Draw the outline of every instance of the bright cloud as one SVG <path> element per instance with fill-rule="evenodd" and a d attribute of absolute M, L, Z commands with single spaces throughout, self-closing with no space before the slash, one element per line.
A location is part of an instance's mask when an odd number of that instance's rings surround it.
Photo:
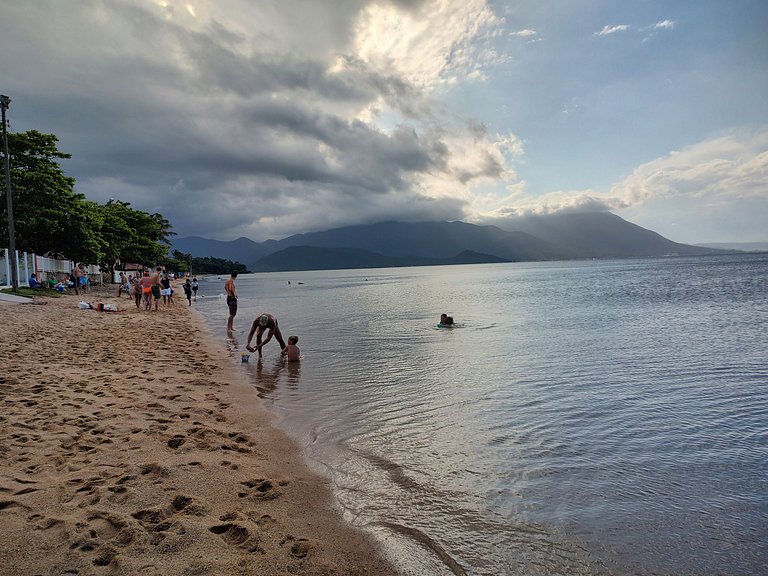
<path fill-rule="evenodd" d="M 611 188 L 610 194 L 625 206 L 629 206 L 662 197 L 683 196 L 724 200 L 754 197 L 768 198 L 768 127 L 754 132 L 739 131 L 704 141 L 640 166 L 628 177 Z"/>
<path fill-rule="evenodd" d="M 620 25 L 608 25 L 604 26 L 602 30 L 593 34 L 596 36 L 607 36 L 619 32 L 623 32 L 629 30 L 630 26 L 622 24 Z"/>
<path fill-rule="evenodd" d="M 357 56 L 375 70 L 395 72 L 412 84 L 425 88 L 433 88 L 441 84 L 455 82 L 459 79 L 477 77 L 482 67 L 497 60 L 492 51 L 483 41 L 500 33 L 501 21 L 486 4 L 485 0 L 434 0 L 425 3 L 417 10 L 404 10 L 396 5 L 386 2 L 370 4 L 361 14 L 356 29 L 353 49 Z"/>
<path fill-rule="evenodd" d="M 561 191 L 553 192 L 537 197 L 527 197 L 514 185 L 511 194 L 500 205 L 476 218 L 481 221 L 493 221 L 510 217 L 553 214 L 557 213 L 606 211 L 616 208 L 598 193 L 593 191 Z"/>
<path fill-rule="evenodd" d="M 675 22 L 670 20 L 664 20 L 656 23 L 652 28 L 657 30 L 660 29 L 673 29 L 675 26 Z"/>
<path fill-rule="evenodd" d="M 723 205 L 750 199 L 768 200 L 768 127 L 753 132 L 739 131 L 703 141 L 637 167 L 630 176 L 612 186 L 609 191 L 583 190 L 556 191 L 534 197 L 525 193 L 524 185 L 514 184 L 509 188 L 510 194 L 504 198 L 496 199 L 495 206 L 487 203 L 485 212 L 473 215 L 475 219 L 490 220 L 506 217 L 574 211 L 588 211 L 621 210 L 660 200 L 677 198 L 698 199 L 711 205 Z"/>

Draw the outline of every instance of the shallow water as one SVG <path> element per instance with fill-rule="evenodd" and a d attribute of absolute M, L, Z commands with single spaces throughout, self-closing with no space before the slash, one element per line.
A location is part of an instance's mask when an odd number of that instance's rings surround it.
<path fill-rule="evenodd" d="M 276 314 L 284 335 L 298 334 L 303 357 L 299 366 L 280 364 L 277 343 L 268 343 L 263 361 L 243 365 L 280 424 L 304 446 L 311 461 L 331 477 L 348 520 L 375 532 L 400 565 L 425 574 L 766 574 L 768 545 L 768 255 L 744 255 L 701 258 L 513 264 L 241 275 L 237 281 L 240 303 L 232 352 L 238 362 L 251 322 L 262 310 Z M 226 317 L 222 278 L 201 282 L 204 298 L 196 304 L 223 342 Z M 436 327 L 442 311 L 454 316 L 459 326 L 447 330 Z"/>

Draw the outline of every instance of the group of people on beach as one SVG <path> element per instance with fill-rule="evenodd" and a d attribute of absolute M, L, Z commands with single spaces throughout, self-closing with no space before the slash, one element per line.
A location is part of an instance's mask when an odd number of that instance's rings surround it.
<path fill-rule="evenodd" d="M 32 273 L 28 280 L 28 286 L 33 289 L 50 288 L 62 292 L 64 292 L 68 286 L 68 276 L 66 282 L 57 280 L 54 274 L 48 279 L 47 285 L 42 283 L 39 281 L 36 273 Z"/>
<path fill-rule="evenodd" d="M 298 337 L 294 335 L 289 336 L 287 344 L 283 338 L 277 319 L 274 315 L 265 312 L 259 315 L 253 322 L 248 336 L 246 348 L 249 352 L 258 352 L 259 358 L 263 357 L 262 349 L 274 336 L 281 348 L 281 355 L 291 362 L 300 361 L 300 350 L 297 345 Z M 238 275 L 237 271 L 233 271 L 225 284 L 226 300 L 229 311 L 229 315 L 227 323 L 227 332 L 230 337 L 233 333 L 233 323 L 238 309 L 238 299 L 235 281 Z M 255 334 L 256 338 L 256 346 L 250 346 Z M 262 342 L 263 333 L 268 334 Z"/>
<path fill-rule="evenodd" d="M 36 273 L 32 273 L 28 280 L 28 286 L 33 289 L 48 288 L 64 293 L 69 289 L 74 289 L 76 295 L 88 292 L 90 287 L 90 282 L 84 264 L 78 263 L 71 273 L 65 273 L 60 277 L 55 273 L 48 273 L 48 279 L 42 282 Z"/>
<path fill-rule="evenodd" d="M 174 304 L 173 298 L 175 291 L 171 283 L 172 276 L 159 265 L 154 272 L 144 271 L 143 275 L 128 275 L 124 272 L 120 272 L 120 281 L 118 289 L 118 298 L 124 291 L 133 297 L 137 309 L 141 309 L 142 301 L 145 310 L 151 310 L 154 299 L 154 310 L 158 311 L 161 297 L 165 305 Z M 189 306 L 191 306 L 193 295 L 196 301 L 199 285 L 196 276 L 192 280 L 186 278 L 183 287 Z"/>

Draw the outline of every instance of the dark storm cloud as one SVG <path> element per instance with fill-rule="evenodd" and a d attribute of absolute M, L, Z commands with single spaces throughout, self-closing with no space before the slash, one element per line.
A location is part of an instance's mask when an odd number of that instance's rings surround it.
<path fill-rule="evenodd" d="M 357 223 L 372 223 L 384 220 L 419 221 L 438 219 L 445 220 L 456 219 L 461 210 L 461 204 L 453 200 L 431 200 L 415 194 L 378 195 L 367 198 L 365 202 L 358 201 L 359 191 L 352 187 L 337 185 L 331 189 L 302 182 L 286 184 L 264 179 L 258 182 L 260 189 L 253 194 L 245 195 L 238 192 L 217 193 L 216 202 L 211 204 L 202 212 L 194 202 L 179 206 L 179 215 L 188 223 L 190 231 L 209 230 L 212 236 L 230 238 L 245 236 L 258 239 L 281 238 L 300 231 L 321 230 Z"/>
<path fill-rule="evenodd" d="M 105 119 L 103 124 L 113 128 L 100 137 L 106 146 L 91 153 L 88 162 L 98 162 L 82 169 L 84 175 L 94 177 L 120 174 L 126 181 L 140 186 L 184 177 L 193 188 L 205 188 L 218 180 L 246 176 L 264 176 L 279 177 L 289 182 L 298 180 L 355 185 L 362 191 L 383 193 L 392 188 L 399 189 L 407 186 L 406 174 L 428 170 L 439 160 L 440 144 L 424 140 L 415 131 L 404 127 L 385 134 L 361 122 L 347 122 L 337 117 L 286 102 L 259 101 L 227 112 L 227 120 L 209 119 L 223 130 L 213 134 L 206 119 L 198 121 L 192 113 L 182 120 L 179 116 L 162 121 L 163 109 L 143 111 L 139 120 L 134 116 Z M 131 133 L 133 137 L 109 145 L 110 132 Z"/>
<path fill-rule="evenodd" d="M 97 202 L 120 197 L 142 210 L 162 212 L 181 234 L 264 237 L 363 221 L 461 217 L 462 202 L 452 199 L 428 199 L 414 183 L 418 175 L 446 169 L 449 151 L 440 135 L 402 124 L 384 132 L 373 125 L 349 119 L 349 113 L 383 101 L 408 116 L 423 114 L 425 104 L 419 93 L 401 77 L 373 72 L 360 59 L 345 53 L 306 55 L 279 50 L 269 38 L 249 51 L 244 49 L 248 38 L 215 19 L 200 29 L 185 27 L 156 10 L 128 3 L 84 2 L 69 10 L 57 3 L 43 2 L 34 6 L 12 2 L 11 21 L 0 22 L 3 43 L 27 47 L 22 59 L 2 61 L 4 76 L 14 78 L 7 90 L 15 97 L 12 119 L 17 130 L 37 129 L 59 135 L 61 149 L 74 155 L 63 167 L 78 180 L 78 189 Z"/>

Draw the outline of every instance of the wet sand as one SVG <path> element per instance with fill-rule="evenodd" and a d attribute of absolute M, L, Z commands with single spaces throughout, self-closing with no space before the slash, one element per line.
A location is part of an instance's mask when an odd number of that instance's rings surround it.
<path fill-rule="evenodd" d="M 159 313 L 138 310 L 127 296 L 117 299 L 112 288 L 97 290 L 84 297 L 37 298 L 32 304 L 0 306 L 0 574 L 76 574 L 209 575 L 226 574 L 387 575 L 396 573 L 366 535 L 346 525 L 335 508 L 326 480 L 309 471 L 298 448 L 281 432 L 273 428 L 252 387 L 221 346 L 215 345 L 198 316 L 190 311 L 182 295 L 172 307 L 161 304 Z M 76 308 L 79 300 L 117 304 L 123 312 L 111 313 Z"/>

